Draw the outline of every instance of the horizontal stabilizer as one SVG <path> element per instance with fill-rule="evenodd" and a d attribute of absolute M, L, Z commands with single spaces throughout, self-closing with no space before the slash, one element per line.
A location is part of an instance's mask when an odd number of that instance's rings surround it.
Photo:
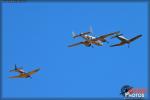
<path fill-rule="evenodd" d="M 86 32 L 79 34 L 75 34 L 77 33 L 72 32 L 72 37 L 74 38 L 82 36 L 88 34 L 92 33 L 90 32 Z"/>

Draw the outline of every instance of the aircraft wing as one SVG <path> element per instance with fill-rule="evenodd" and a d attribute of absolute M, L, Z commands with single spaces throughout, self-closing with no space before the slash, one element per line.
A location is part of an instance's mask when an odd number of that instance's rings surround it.
<path fill-rule="evenodd" d="M 82 41 L 84 42 L 80 42 L 67 46 L 70 47 L 76 46 L 82 44 L 83 44 L 87 46 L 92 43 L 88 42 L 90 41 Z"/>
<path fill-rule="evenodd" d="M 125 44 L 125 42 L 120 42 L 120 43 L 112 45 L 109 47 L 120 46 Z"/>
<path fill-rule="evenodd" d="M 118 32 L 114 32 L 112 33 L 106 34 L 99 37 L 94 40 L 97 40 L 104 41 L 106 37 L 116 34 L 118 34 Z"/>
<path fill-rule="evenodd" d="M 25 78 L 27 76 L 25 74 L 21 74 L 17 76 L 12 76 L 8 78 Z"/>
<path fill-rule="evenodd" d="M 37 69 L 36 69 L 27 73 L 29 75 L 31 75 L 39 71 L 41 69 L 39 68 Z"/>
<path fill-rule="evenodd" d="M 139 35 L 129 40 L 131 42 L 141 37 L 143 35 Z"/>
<path fill-rule="evenodd" d="M 70 47 L 76 46 L 84 43 L 80 42 L 78 43 L 77 43 L 67 46 Z"/>

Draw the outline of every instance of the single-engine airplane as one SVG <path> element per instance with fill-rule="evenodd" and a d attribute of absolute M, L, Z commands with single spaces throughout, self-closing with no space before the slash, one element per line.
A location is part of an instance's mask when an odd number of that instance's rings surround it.
<path fill-rule="evenodd" d="M 85 38 L 85 41 L 76 43 L 68 46 L 69 47 L 77 46 L 78 45 L 82 44 L 88 47 L 92 46 L 93 48 L 92 44 L 94 44 L 98 46 L 103 46 L 103 42 L 107 42 L 108 44 L 108 41 L 106 39 L 107 37 L 115 34 L 118 34 L 118 32 L 109 33 L 109 34 L 102 35 L 98 37 L 90 36 L 92 35 L 86 35 L 92 33 L 92 31 L 88 31 L 90 32 L 86 32 L 78 34 L 77 34 L 73 32 L 72 34 L 73 36 L 72 35 L 73 38 L 82 37 L 84 40 Z"/>
<path fill-rule="evenodd" d="M 21 73 L 17 76 L 12 76 L 8 78 L 32 78 L 31 75 L 39 71 L 41 69 L 39 68 L 38 68 L 29 72 L 25 72 L 22 68 L 18 68 L 15 64 L 15 68 L 12 70 L 9 71 L 12 72 L 16 72 Z"/>
<path fill-rule="evenodd" d="M 134 37 L 130 39 L 125 38 L 122 33 L 121 35 L 119 31 L 118 34 L 117 33 L 114 37 L 113 35 L 112 38 L 118 38 L 121 42 L 117 44 L 112 45 L 109 47 L 120 46 L 121 46 L 125 44 L 128 44 L 128 48 L 130 44 L 130 43 L 139 38 L 142 36 L 141 34 Z"/>

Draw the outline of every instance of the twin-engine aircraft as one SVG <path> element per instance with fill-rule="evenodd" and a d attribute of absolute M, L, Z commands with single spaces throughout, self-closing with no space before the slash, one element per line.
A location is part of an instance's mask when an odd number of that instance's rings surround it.
<path fill-rule="evenodd" d="M 12 70 L 9 71 L 12 72 L 18 72 L 20 74 L 17 76 L 12 76 L 8 78 L 32 78 L 31 75 L 39 71 L 41 69 L 39 68 L 38 68 L 29 72 L 25 72 L 22 68 L 18 68 L 15 64 L 15 68 Z"/>
<path fill-rule="evenodd" d="M 112 45 L 109 47 L 120 46 L 121 46 L 125 44 L 128 44 L 128 46 L 129 48 L 129 44 L 137 39 L 143 36 L 141 34 L 134 37 L 130 39 L 125 38 L 122 33 L 121 35 L 119 31 L 118 34 L 117 34 L 111 38 L 118 38 L 121 42 L 117 44 Z"/>
<path fill-rule="evenodd" d="M 83 41 L 67 46 L 70 47 L 76 46 L 82 44 L 88 47 L 91 47 L 89 46 L 93 47 L 92 43 L 93 44 L 94 44 L 98 46 L 103 46 L 103 42 L 105 42 L 109 43 L 106 39 L 107 37 L 112 36 L 112 38 L 118 38 L 121 42 L 117 44 L 112 45 L 109 47 L 120 46 L 121 46 L 125 44 L 128 44 L 128 48 L 130 43 L 139 38 L 142 36 L 141 34 L 134 37 L 135 38 L 128 39 L 123 36 L 124 35 L 119 32 L 121 31 L 113 32 L 108 34 L 102 35 L 98 37 L 95 37 L 87 34 L 93 33 L 92 32 L 92 30 L 89 30 L 91 31 L 80 33 L 81 34 L 77 34 L 73 32 L 72 35 L 73 38 L 81 37 L 86 41 Z"/>
<path fill-rule="evenodd" d="M 87 31 L 89 32 L 85 32 L 78 34 L 77 34 L 73 32 L 72 35 L 73 38 L 81 37 L 86 40 L 81 42 L 80 42 L 67 46 L 70 47 L 76 46 L 82 44 L 88 47 L 91 47 L 89 46 L 93 47 L 92 43 L 93 44 L 94 44 L 98 46 L 103 46 L 103 42 L 107 42 L 107 43 L 109 42 L 105 39 L 108 37 L 115 34 L 118 34 L 118 32 L 109 33 L 109 34 L 102 35 L 98 37 L 95 37 L 87 34 L 89 34 L 93 32 L 91 31 Z"/>

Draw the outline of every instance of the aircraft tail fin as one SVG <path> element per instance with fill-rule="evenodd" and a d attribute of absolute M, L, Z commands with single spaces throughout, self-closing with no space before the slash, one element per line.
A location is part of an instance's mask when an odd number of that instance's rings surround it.
<path fill-rule="evenodd" d="M 92 33 L 93 33 L 93 29 L 91 25 L 89 28 L 89 32 Z"/>
<path fill-rule="evenodd" d="M 13 70 L 9 70 L 9 72 L 16 72 L 17 68 L 17 67 L 16 63 Z"/>
<path fill-rule="evenodd" d="M 78 37 L 78 34 L 74 32 L 72 32 L 72 37 L 74 38 Z"/>
<path fill-rule="evenodd" d="M 17 69 L 17 65 L 15 63 L 15 71 Z"/>
<path fill-rule="evenodd" d="M 17 65 L 15 63 L 14 69 L 13 69 L 8 72 L 16 72 L 18 70 L 16 69 L 24 69 L 21 67 L 18 68 Z"/>

